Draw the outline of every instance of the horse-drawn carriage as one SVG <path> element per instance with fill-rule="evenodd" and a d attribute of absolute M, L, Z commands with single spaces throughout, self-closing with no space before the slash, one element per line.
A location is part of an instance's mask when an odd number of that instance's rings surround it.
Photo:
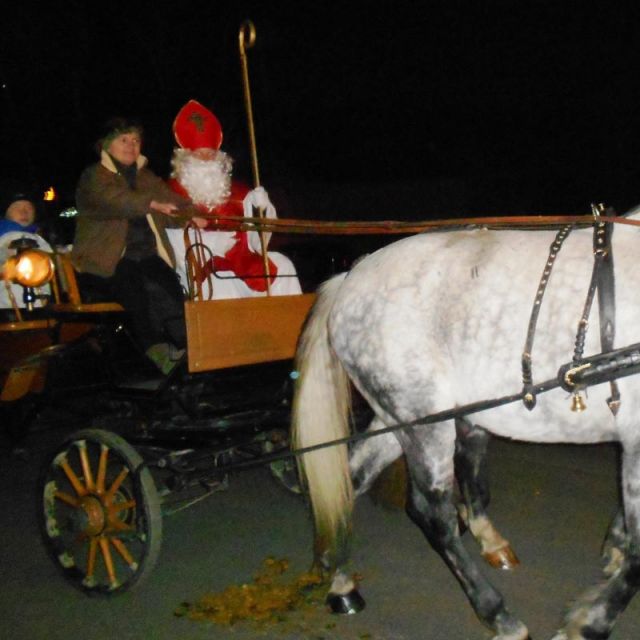
<path fill-rule="evenodd" d="M 188 223 L 184 233 L 184 256 L 177 262 L 186 296 L 187 353 L 171 373 L 162 372 L 148 359 L 129 331 L 129 316 L 118 303 L 83 301 L 67 249 L 45 252 L 30 244 L 18 242 L 4 272 L 7 291 L 17 283 L 23 287 L 24 310 L 14 297 L 0 324 L 0 407 L 4 434 L 16 448 L 35 420 L 48 424 L 66 421 L 69 434 L 42 471 L 40 517 L 43 539 L 54 561 L 73 584 L 90 593 L 117 593 L 132 587 L 150 572 L 158 553 L 162 536 L 162 514 L 179 510 L 226 486 L 229 469 L 256 463 L 267 464 L 266 455 L 273 457 L 272 472 L 284 483 L 296 488 L 295 472 L 291 461 L 275 455 L 288 449 L 288 428 L 293 379 L 291 363 L 300 329 L 314 299 L 315 285 L 340 267 L 348 266 L 349 258 L 326 249 L 320 260 L 304 246 L 304 259 L 291 255 L 305 273 L 300 280 L 305 292 L 298 295 L 271 295 L 268 254 L 262 231 L 258 229 L 264 266 L 265 297 L 215 299 L 217 290 L 240 276 L 211 272 L 212 246 L 203 241 L 198 227 Z M 255 184 L 259 185 L 245 49 L 253 46 L 255 30 L 249 21 L 240 28 L 239 39 Z M 227 217 L 216 228 L 227 232 L 234 226 Z M 276 277 L 278 285 L 290 275 L 281 270 Z M 304 268 L 312 257 L 311 270 Z"/>
<path fill-rule="evenodd" d="M 146 378 L 105 399 L 116 416 L 137 425 L 123 438 L 110 429 L 84 429 L 69 436 L 42 471 L 40 512 L 44 539 L 57 565 L 74 584 L 87 592 L 113 594 L 136 585 L 151 569 L 159 551 L 163 507 L 180 508 L 170 497 L 195 483 L 203 496 L 225 484 L 225 470 L 246 464 L 266 464 L 289 453 L 285 427 L 290 411 L 291 360 L 298 342 L 292 444 L 303 458 L 306 481 L 316 520 L 316 563 L 333 577 L 329 602 L 335 611 L 354 612 L 363 604 L 344 568 L 353 497 L 365 491 L 383 468 L 404 454 L 410 475 L 407 510 L 459 578 L 480 618 L 497 632 L 499 640 L 528 638 L 526 626 L 505 608 L 502 597 L 479 572 L 461 543 L 452 497 L 454 468 L 465 501 L 458 512 L 486 551 L 508 551 L 508 544 L 492 525 L 485 512 L 487 496 L 479 474 L 487 432 L 538 442 L 620 442 L 623 448 L 623 510 L 613 522 L 606 543 L 604 582 L 573 607 L 557 639 L 607 637 L 619 613 L 638 589 L 637 474 L 636 375 L 640 370 L 633 264 L 638 221 L 636 215 L 606 219 L 595 210 L 595 232 L 582 228 L 570 235 L 570 226 L 586 227 L 587 217 L 482 219 L 410 224 L 397 223 L 334 225 L 333 233 L 410 233 L 436 228 L 466 227 L 456 232 L 416 234 L 363 258 L 348 274 L 333 277 L 313 296 L 186 302 L 189 346 L 183 386 L 170 377 L 159 385 Z M 4 399 L 19 400 L 21 388 L 46 393 L 48 378 L 56 379 L 56 361 L 80 362 L 88 352 L 116 354 L 126 331 L 122 322 L 103 322 L 105 314 L 117 318 L 118 310 L 83 307 L 81 302 L 54 301 L 48 317 L 26 322 L 24 331 L 44 331 L 52 344 L 13 366 L 3 386 Z M 259 385 L 278 380 L 255 420 L 250 407 L 222 406 L 217 413 L 198 391 L 242 367 L 275 367 Z M 375 414 L 367 429 L 348 435 L 346 383 L 353 384 Z M 227 334 L 221 344 L 208 333 L 228 313 L 264 318 L 275 336 L 262 324 Z M 237 224 L 293 232 L 324 231 L 316 222 L 241 220 Z M 588 331 L 591 306 L 597 295 L 600 309 L 595 324 L 601 331 Z M 222 437 L 215 447 L 203 445 L 203 427 Z M 249 430 L 241 443 L 228 438 L 240 423 Z M 513 389 L 513 359 L 521 368 L 521 390 Z M 589 409 L 583 414 L 580 393 L 589 388 Z M 616 255 L 616 286 L 611 282 L 613 247 Z M 602 230 L 617 226 L 617 244 Z M 488 224 L 517 227 L 507 231 L 490 229 Z M 546 227 L 538 231 L 522 230 L 522 225 Z M 19 333 L 16 322 L 1 328 Z M 105 374 L 104 390 L 116 379 Z M 52 290 L 59 297 L 63 285 L 59 282 Z M 57 274 L 64 275 L 64 256 Z M 504 388 L 515 392 L 496 397 Z M 187 443 L 195 435 L 199 446 Z"/>
<path fill-rule="evenodd" d="M 162 512 L 176 510 L 225 486 L 228 470 L 288 459 L 290 443 L 301 460 L 315 522 L 317 567 L 332 579 L 327 602 L 335 612 L 354 613 L 364 605 L 346 568 L 354 497 L 366 491 L 383 469 L 404 454 L 409 475 L 407 511 L 459 581 L 479 618 L 496 633 L 494 640 L 527 640 L 529 631 L 480 571 L 460 540 L 459 516 L 479 542 L 485 556 L 501 567 L 512 562 L 510 548 L 486 515 L 488 492 L 482 475 L 487 433 L 534 442 L 621 443 L 623 508 L 614 520 L 606 540 L 603 580 L 574 604 L 555 640 L 606 638 L 622 610 L 640 588 L 640 437 L 636 422 L 640 401 L 634 375 L 640 372 L 637 250 L 638 214 L 605 220 L 596 206 L 593 237 L 585 228 L 587 216 L 478 219 L 423 223 L 344 223 L 340 225 L 244 218 L 236 221 L 238 228 L 272 232 L 391 233 L 412 235 L 361 260 L 351 271 L 328 280 L 317 294 L 216 301 L 200 299 L 197 286 L 185 304 L 188 342 L 187 360 L 167 376 L 158 374 L 131 343 L 122 309 L 112 304 L 86 305 L 80 298 L 67 255 L 61 253 L 43 261 L 52 283 L 51 302 L 40 310 L 0 324 L 3 360 L 1 400 L 7 421 L 21 426 L 37 404 L 49 407 L 84 398 L 97 422 L 68 436 L 41 471 L 39 509 L 43 539 L 55 563 L 71 583 L 88 593 L 115 594 L 137 585 L 152 569 L 162 541 Z M 365 429 L 349 416 L 349 389 L 355 389 L 367 404 Z M 622 222 L 616 245 L 616 282 L 614 287 L 611 229 Z M 592 302 L 598 297 L 597 334 L 588 330 Z M 582 393 L 588 388 L 590 409 L 584 415 Z M 199 252 L 186 247 L 196 271 Z M 455 479 L 464 500 L 455 505 Z M 452 233 L 416 234 L 434 228 Z M 292 412 L 292 443 L 286 429 Z M 508 232 L 490 226 L 513 226 Z"/>
<path fill-rule="evenodd" d="M 13 261 L 25 263 L 44 261 L 43 279 L 51 278 L 51 296 L 41 308 L 9 310 L 0 328 L 2 347 L 1 408 L 5 432 L 17 447 L 35 418 L 48 425 L 63 421 L 90 427 L 74 432 L 67 427 L 67 436 L 43 471 L 40 487 L 43 501 L 40 511 L 43 538 L 54 560 L 71 582 L 89 592 L 113 593 L 130 588 L 152 569 L 162 539 L 162 513 L 176 511 L 226 486 L 230 466 L 245 465 L 287 448 L 291 389 L 291 363 L 300 327 L 313 301 L 314 294 L 221 300 L 202 299 L 202 288 L 195 290 L 185 304 L 188 349 L 184 359 L 168 376 L 161 372 L 148 360 L 128 331 L 126 312 L 116 303 L 83 303 L 67 252 L 46 255 L 26 246 Z M 191 271 L 203 268 L 196 260 L 204 254 L 185 236 Z M 21 278 L 27 298 L 33 290 L 34 279 Z M 292 473 L 274 461 L 273 474 Z"/>

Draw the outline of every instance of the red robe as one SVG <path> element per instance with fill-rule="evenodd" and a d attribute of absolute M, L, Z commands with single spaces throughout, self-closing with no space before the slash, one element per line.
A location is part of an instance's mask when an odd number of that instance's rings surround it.
<path fill-rule="evenodd" d="M 203 278 L 216 271 L 230 271 L 243 280 L 248 287 L 256 291 L 263 292 L 267 291 L 267 283 L 262 255 L 251 250 L 248 240 L 248 232 L 236 231 L 234 238 L 236 244 L 223 256 L 215 256 L 206 263 L 203 272 Z M 213 208 L 208 208 L 203 205 L 195 205 L 206 215 L 212 215 L 224 217 L 244 217 L 243 201 L 250 190 L 245 184 L 232 181 L 230 195 L 227 201 Z M 179 194 L 189 198 L 188 192 L 176 179 L 171 178 L 168 183 L 172 190 Z M 272 261 L 268 259 L 270 280 L 272 284 L 277 273 L 277 267 Z"/>

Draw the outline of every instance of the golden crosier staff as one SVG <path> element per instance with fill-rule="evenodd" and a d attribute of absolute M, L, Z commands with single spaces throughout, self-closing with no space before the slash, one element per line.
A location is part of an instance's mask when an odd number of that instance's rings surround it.
<path fill-rule="evenodd" d="M 246 51 L 254 46 L 256 38 L 256 32 L 254 24 L 248 19 L 241 25 L 238 36 L 245 106 L 246 111 L 249 137 L 254 188 L 260 187 L 260 183 L 252 106 Z M 266 278 L 266 287 L 267 295 L 271 295 L 269 264 L 266 245 L 265 232 L 261 230 L 259 234 L 264 267 Z M 258 208 L 259 217 L 264 219 L 265 213 L 262 208 Z"/>

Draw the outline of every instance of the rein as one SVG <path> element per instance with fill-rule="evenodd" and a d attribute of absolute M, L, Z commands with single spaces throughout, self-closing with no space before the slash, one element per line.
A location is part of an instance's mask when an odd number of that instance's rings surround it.
<path fill-rule="evenodd" d="M 523 388 L 519 393 L 471 403 L 431 414 L 408 422 L 396 424 L 373 431 L 359 433 L 293 450 L 261 456 L 260 460 L 245 460 L 220 467 L 225 470 L 259 466 L 285 459 L 299 456 L 329 447 L 349 444 L 381 435 L 467 416 L 476 413 L 521 401 L 530 409 L 535 405 L 536 395 L 559 388 L 575 395 L 579 390 L 606 382 L 611 383 L 612 395 L 607 401 L 612 413 L 616 415 L 620 402 L 620 397 L 616 382 L 618 378 L 640 373 L 640 342 L 617 350 L 612 350 L 615 331 L 615 301 L 613 263 L 611 244 L 612 224 L 616 219 L 611 208 L 604 211 L 604 221 L 600 214 L 603 210 L 600 206 L 594 209 L 594 216 L 587 218 L 594 227 L 593 251 L 594 263 L 590 285 L 578 328 L 572 361 L 560 367 L 556 377 L 537 384 L 532 383 L 531 353 L 539 310 L 557 254 L 573 227 L 569 224 L 561 228 L 551 246 L 549 255 L 534 302 L 523 357 Z M 602 353 L 584 358 L 583 352 L 589 315 L 596 292 L 598 293 Z"/>
<path fill-rule="evenodd" d="M 462 227 L 475 228 L 479 227 L 520 229 L 525 228 L 538 229 L 542 227 L 552 228 L 563 225 L 591 226 L 594 221 L 593 215 L 568 215 L 556 216 L 546 215 L 508 216 L 496 216 L 431 220 L 414 222 L 392 220 L 368 222 L 358 221 L 329 221 L 286 219 L 267 219 L 255 217 L 232 217 L 197 215 L 208 220 L 208 229 L 214 230 L 257 231 L 298 234 L 341 235 L 408 234 L 451 229 Z M 624 216 L 607 217 L 607 222 L 640 227 L 640 221 Z M 176 219 L 190 220 L 190 217 L 177 215 Z"/>
<path fill-rule="evenodd" d="M 640 343 L 635 343 L 630 346 L 606 353 L 602 353 L 580 360 L 576 366 L 573 362 L 561 366 L 556 377 L 533 385 L 534 394 L 539 394 L 559 388 L 572 393 L 577 386 L 584 388 L 611 381 L 615 379 L 640 373 Z M 408 422 L 400 423 L 372 431 L 362 432 L 300 448 L 261 456 L 259 460 L 246 460 L 218 466 L 223 471 L 260 466 L 281 460 L 299 456 L 333 446 L 343 445 L 406 429 L 419 427 L 463 417 L 476 413 L 524 400 L 524 390 L 514 394 L 470 403 L 431 414 Z"/>
<path fill-rule="evenodd" d="M 620 400 L 616 379 L 640 373 L 640 342 L 612 351 L 615 330 L 615 307 L 613 261 L 611 239 L 614 224 L 640 226 L 640 221 L 613 215 L 612 208 L 605 211 L 606 221 L 601 220 L 602 205 L 598 205 L 591 216 L 528 216 L 455 219 L 414 223 L 390 221 L 375 223 L 340 223 L 252 218 L 237 218 L 236 229 L 247 230 L 261 229 L 278 232 L 342 234 L 397 233 L 410 233 L 466 226 L 512 227 L 517 228 L 562 225 L 550 249 L 550 254 L 534 302 L 523 357 L 523 388 L 519 393 L 471 403 L 431 414 L 408 422 L 400 423 L 369 432 L 362 432 L 297 449 L 260 456 L 260 460 L 247 460 L 219 466 L 222 471 L 260 466 L 281 460 L 300 456 L 329 447 L 349 444 L 381 435 L 458 418 L 521 401 L 527 406 L 539 394 L 559 388 L 574 394 L 579 390 L 606 382 L 612 384 L 612 397 L 607 401 L 615 416 Z M 594 226 L 594 264 L 591 281 L 579 327 L 572 361 L 560 367 L 556 377 L 537 384 L 532 383 L 531 353 L 539 309 L 557 253 L 570 232 L 577 225 Z M 589 314 L 596 290 L 598 294 L 602 352 L 586 358 L 582 356 Z M 220 225 L 229 228 L 231 221 L 225 218 Z M 220 218 L 211 218 L 213 229 Z"/>

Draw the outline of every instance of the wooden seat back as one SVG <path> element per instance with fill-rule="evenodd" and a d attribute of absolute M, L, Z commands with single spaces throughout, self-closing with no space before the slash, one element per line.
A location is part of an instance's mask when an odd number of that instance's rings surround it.
<path fill-rule="evenodd" d="M 68 253 L 54 253 L 54 262 L 56 275 L 52 283 L 54 299 L 51 305 L 52 312 L 63 313 L 122 313 L 125 309 L 117 302 L 104 302 L 86 303 L 82 301 L 75 270 Z"/>
<path fill-rule="evenodd" d="M 190 223 L 185 226 L 183 235 L 185 251 L 184 255 L 185 259 L 185 269 L 187 281 L 188 296 L 189 300 L 208 300 L 213 298 L 213 278 L 210 271 L 206 270 L 205 266 L 209 260 L 213 259 L 213 254 L 203 241 L 201 229 L 194 224 Z"/>

